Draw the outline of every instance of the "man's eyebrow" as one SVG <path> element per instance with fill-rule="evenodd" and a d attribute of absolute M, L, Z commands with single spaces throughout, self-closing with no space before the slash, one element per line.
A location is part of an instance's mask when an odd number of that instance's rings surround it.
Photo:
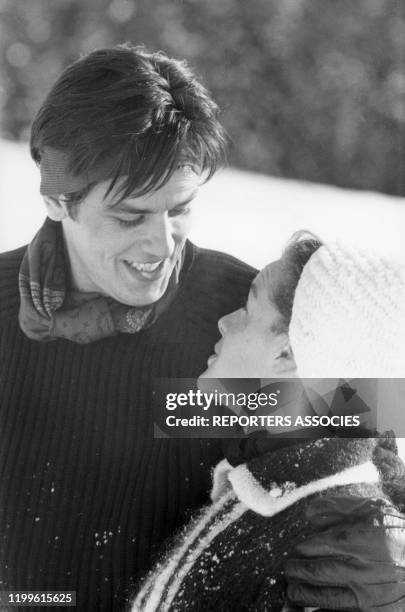
<path fill-rule="evenodd" d="M 152 212 L 150 209 L 145 209 L 137 208 L 124 201 L 115 205 L 108 206 L 108 210 L 115 212 L 123 213 L 136 214 L 148 214 Z M 191 202 L 195 197 L 197 193 L 197 190 L 191 194 L 187 199 L 176 204 L 169 209 L 171 210 L 185 206 Z"/>

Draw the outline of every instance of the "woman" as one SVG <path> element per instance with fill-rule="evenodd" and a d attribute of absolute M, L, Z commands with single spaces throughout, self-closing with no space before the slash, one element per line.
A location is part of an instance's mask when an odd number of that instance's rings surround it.
<path fill-rule="evenodd" d="M 300 541 L 306 541 L 318 530 L 329 526 L 345 513 L 345 506 L 351 498 L 369 509 L 365 514 L 364 523 L 375 521 L 381 507 L 390 507 L 393 518 L 398 514 L 391 502 L 402 502 L 404 497 L 404 474 L 402 465 L 397 459 L 392 441 L 382 438 L 322 436 L 322 432 L 310 430 L 288 439 L 257 438 L 232 447 L 228 455 L 215 469 L 211 505 L 203 510 L 178 538 L 170 552 L 148 577 L 133 604 L 133 611 L 194 610 L 208 611 L 253 610 L 280 611 L 287 604 L 283 571 L 286 560 Z M 246 306 L 219 320 L 221 337 L 200 380 L 240 378 L 359 378 L 367 376 L 403 376 L 405 348 L 402 321 L 405 287 L 402 266 L 393 261 L 335 245 L 327 247 L 313 237 L 293 240 L 280 260 L 266 267 L 253 282 Z M 353 592 L 353 600 L 347 608 L 370 610 L 377 604 L 387 611 L 405 609 L 404 579 L 390 580 L 388 590 L 374 588 L 373 594 Z M 308 406 L 308 394 L 296 394 L 299 414 L 317 413 L 319 405 Z M 330 407 L 328 396 L 313 393 L 320 405 Z M 318 504 L 318 518 L 311 517 L 314 499 Z M 306 388 L 318 388 L 312 379 Z M 389 566 L 382 561 L 381 574 Z"/>

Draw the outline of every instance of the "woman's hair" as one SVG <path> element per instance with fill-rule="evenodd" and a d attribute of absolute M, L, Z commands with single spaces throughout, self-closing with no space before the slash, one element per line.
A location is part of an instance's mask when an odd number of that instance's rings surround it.
<path fill-rule="evenodd" d="M 283 320 L 282 322 L 284 331 L 288 330 L 291 319 L 295 292 L 304 267 L 312 256 L 322 244 L 321 240 L 312 233 L 305 230 L 301 230 L 293 234 L 284 250 L 281 258 L 282 266 L 282 272 L 280 281 L 276 287 L 272 288 L 272 300 L 282 316 Z"/>

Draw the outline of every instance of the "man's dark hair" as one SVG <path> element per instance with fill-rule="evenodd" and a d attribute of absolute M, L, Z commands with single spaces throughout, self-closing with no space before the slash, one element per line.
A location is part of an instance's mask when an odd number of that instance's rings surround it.
<path fill-rule="evenodd" d="M 62 73 L 39 110 L 32 126 L 30 143 L 31 155 L 39 165 L 44 148 L 48 146 L 68 153 L 70 173 L 77 175 L 94 174 L 94 170 L 112 160 L 111 181 L 110 192 L 119 177 L 125 177 L 119 191 L 119 199 L 143 195 L 164 185 L 181 164 L 194 164 L 208 180 L 224 161 L 226 140 L 223 128 L 218 120 L 218 108 L 206 90 L 184 62 L 171 59 L 161 52 L 150 53 L 144 48 L 127 44 L 95 51 L 73 63 Z M 79 191 L 68 195 L 67 202 L 78 202 L 87 194 L 92 184 Z"/>
<path fill-rule="evenodd" d="M 302 230 L 297 232 L 292 236 L 283 252 L 281 259 L 283 265 L 281 278 L 276 287 L 272 288 L 272 299 L 282 316 L 282 331 L 288 331 L 289 326 L 291 319 L 295 293 L 300 277 L 305 266 L 311 257 L 318 249 L 323 244 L 315 234 Z"/>

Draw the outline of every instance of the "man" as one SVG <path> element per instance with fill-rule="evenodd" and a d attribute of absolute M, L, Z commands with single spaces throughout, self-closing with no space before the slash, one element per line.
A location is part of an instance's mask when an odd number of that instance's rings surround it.
<path fill-rule="evenodd" d="M 218 337 L 217 320 L 244 299 L 256 271 L 226 254 L 200 250 L 187 241 L 192 203 L 200 185 L 222 163 L 225 138 L 217 116 L 217 107 L 185 64 L 137 48 L 122 46 L 93 52 L 68 68 L 55 84 L 38 113 L 32 126 L 31 152 L 41 171 L 41 188 L 49 218 L 28 247 L 0 256 L 0 291 L 1 503 L 2 589 L 76 591 L 79 610 L 118 610 L 124 608 L 136 581 L 145 572 L 162 542 L 184 523 L 191 511 L 205 501 L 210 485 L 210 469 L 222 456 L 218 440 L 154 439 L 152 400 L 154 380 L 161 377 L 195 378 L 201 373 Z M 300 562 L 293 569 L 297 602 L 310 580 L 299 574 Z M 315 570 L 315 592 L 327 598 L 328 591 Z M 357 582 L 354 568 L 349 580 Z"/>

